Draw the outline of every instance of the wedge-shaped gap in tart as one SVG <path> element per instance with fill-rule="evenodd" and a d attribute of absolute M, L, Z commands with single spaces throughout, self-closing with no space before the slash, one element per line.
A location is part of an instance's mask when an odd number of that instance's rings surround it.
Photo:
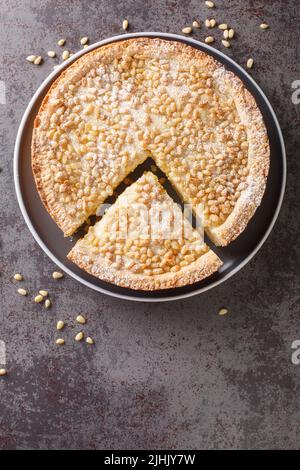
<path fill-rule="evenodd" d="M 143 290 L 165 289 L 187 285 L 202 280 L 217 271 L 222 264 L 221 260 L 205 243 L 199 232 L 193 228 L 189 221 L 185 218 L 179 206 L 170 197 L 159 182 L 157 177 L 150 172 L 146 172 L 141 178 L 130 186 L 123 192 L 95 226 L 91 227 L 85 237 L 79 240 L 67 257 L 84 270 L 101 279 L 127 288 Z"/>
<path fill-rule="evenodd" d="M 112 195 L 108 196 L 104 203 L 100 204 L 95 213 L 88 218 L 81 227 L 79 227 L 73 237 L 77 240 L 83 236 L 87 231 L 89 227 L 99 221 L 106 211 L 116 200 L 121 193 L 130 185 L 138 180 L 146 171 L 150 171 L 156 175 L 160 183 L 169 195 L 181 208 L 185 213 L 194 228 L 199 228 L 203 231 L 203 209 L 197 213 L 197 211 L 193 210 L 192 206 L 184 202 L 178 191 L 172 183 L 168 179 L 163 171 L 159 168 L 151 157 L 149 157 L 139 165 L 130 173 L 126 177 L 114 190 Z"/>

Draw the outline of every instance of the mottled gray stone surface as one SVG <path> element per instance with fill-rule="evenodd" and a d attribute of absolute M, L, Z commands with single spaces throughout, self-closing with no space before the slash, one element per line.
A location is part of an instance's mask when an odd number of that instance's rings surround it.
<path fill-rule="evenodd" d="M 291 363 L 291 341 L 300 338 L 299 309 L 299 135 L 300 107 L 291 103 L 291 82 L 300 78 L 299 53 L 299 1 L 216 0 L 217 8 L 210 12 L 200 0 L 70 1 L 9 0 L 1 3 L 1 80 L 5 80 L 7 105 L 1 105 L 1 173 L 0 177 L 1 253 L 0 339 L 6 342 L 8 377 L 0 380 L 0 449 L 68 449 L 200 448 L 235 449 L 299 448 L 299 427 L 300 367 Z M 237 38 L 228 54 L 243 65 L 249 56 L 255 57 L 254 77 L 267 94 L 278 115 L 286 141 L 289 167 L 287 191 L 282 211 L 272 234 L 257 256 L 236 276 L 212 291 L 178 303 L 150 304 L 121 301 L 93 292 L 67 277 L 58 283 L 48 277 L 55 267 L 34 241 L 20 214 L 13 187 L 13 146 L 21 116 L 34 91 L 52 69 L 53 59 L 46 59 L 42 67 L 35 67 L 25 61 L 27 54 L 41 52 L 44 56 L 49 49 L 59 50 L 56 41 L 65 36 L 70 50 L 77 50 L 80 36 L 89 35 L 92 42 L 121 32 L 120 23 L 125 16 L 130 20 L 130 31 L 155 30 L 178 32 L 194 18 L 204 19 L 213 15 L 218 21 L 228 21 L 237 31 Z M 10 276 L 20 271 L 26 275 L 26 285 L 33 291 L 43 286 L 53 292 L 54 308 L 47 312 L 18 295 Z M 97 341 L 93 348 L 72 341 L 76 328 L 73 319 L 78 312 L 85 312 L 89 320 L 85 328 Z M 69 325 L 64 334 L 68 344 L 62 349 L 54 345 L 56 319 L 65 318 Z M 217 315 L 219 306 L 229 307 L 230 315 L 223 317 Z M 261 32 L 258 26 L 262 19 L 270 24 L 270 31 Z M 205 31 L 203 27 L 193 36 L 204 40 Z"/>

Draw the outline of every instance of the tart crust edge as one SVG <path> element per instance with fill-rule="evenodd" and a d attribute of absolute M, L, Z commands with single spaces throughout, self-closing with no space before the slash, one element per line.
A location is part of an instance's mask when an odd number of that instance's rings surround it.
<path fill-rule="evenodd" d="M 216 246 L 226 246 L 240 235 L 247 226 L 260 204 L 265 191 L 270 163 L 270 149 L 267 131 L 260 111 L 253 96 L 246 88 L 243 83 L 236 75 L 231 72 L 219 69 L 216 73 L 223 77 L 226 82 L 230 84 L 231 89 L 234 90 L 233 96 L 240 116 L 245 125 L 249 144 L 248 157 L 248 164 L 249 174 L 247 178 L 247 188 L 243 190 L 233 210 L 222 224 L 216 227 L 205 228 L 208 235 Z"/>
<path fill-rule="evenodd" d="M 188 266 L 177 272 L 172 272 L 156 275 L 150 277 L 140 274 L 135 274 L 128 271 L 119 271 L 103 264 L 94 265 L 93 262 L 97 256 L 91 256 L 77 244 L 70 252 L 67 256 L 72 262 L 90 274 L 104 281 L 109 282 L 122 287 L 126 287 L 135 290 L 143 290 L 148 291 L 180 287 L 200 281 L 211 275 L 219 269 L 223 263 L 214 252 L 210 250 Z"/>

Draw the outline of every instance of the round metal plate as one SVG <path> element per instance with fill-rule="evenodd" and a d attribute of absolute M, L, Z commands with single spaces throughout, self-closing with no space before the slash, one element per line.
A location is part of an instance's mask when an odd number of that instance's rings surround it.
<path fill-rule="evenodd" d="M 270 234 L 278 215 L 282 202 L 285 187 L 286 175 L 286 158 L 284 144 L 280 127 L 274 112 L 268 100 L 262 91 L 250 76 L 236 63 L 224 54 L 209 46 L 193 39 L 173 34 L 161 33 L 145 33 L 141 32 L 121 35 L 98 42 L 77 53 L 48 76 L 32 98 L 23 116 L 17 136 L 14 157 L 14 170 L 15 186 L 18 200 L 22 213 L 29 228 L 35 239 L 49 257 L 63 270 L 78 281 L 95 290 L 115 297 L 138 301 L 148 301 L 153 302 L 174 300 L 195 295 L 212 288 L 223 282 L 239 271 L 257 252 Z M 35 185 L 31 168 L 31 141 L 33 122 L 42 100 L 52 83 L 66 67 L 81 56 L 93 49 L 109 43 L 135 37 L 154 37 L 159 37 L 170 40 L 184 42 L 211 55 L 241 78 L 247 88 L 255 98 L 264 118 L 270 142 L 271 152 L 271 162 L 266 191 L 261 205 L 243 233 L 227 247 L 223 248 L 214 247 L 214 251 L 219 255 L 224 263 L 219 272 L 208 278 L 191 286 L 152 292 L 135 291 L 104 282 L 88 274 L 66 259 L 66 256 L 77 239 L 64 238 L 63 234 L 48 214 L 40 200 Z"/>

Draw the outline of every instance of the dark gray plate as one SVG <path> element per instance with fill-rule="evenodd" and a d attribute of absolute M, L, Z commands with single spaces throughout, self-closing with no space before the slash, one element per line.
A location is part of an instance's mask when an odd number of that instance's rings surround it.
<path fill-rule="evenodd" d="M 114 37 L 94 44 L 73 56 L 47 78 L 35 94 L 30 102 L 21 122 L 16 141 L 14 159 L 14 171 L 16 192 L 21 210 L 27 224 L 35 239 L 50 258 L 63 270 L 79 281 L 93 289 L 116 297 L 139 301 L 160 301 L 173 300 L 191 296 L 212 288 L 224 281 L 240 270 L 257 252 L 271 232 L 280 209 L 284 193 L 286 177 L 286 158 L 284 144 L 279 124 L 272 108 L 265 95 L 250 76 L 237 64 L 222 53 L 207 45 L 195 40 L 172 34 L 160 33 L 133 33 Z M 219 272 L 208 278 L 192 285 L 179 288 L 153 292 L 136 291 L 119 287 L 102 281 L 88 274 L 69 261 L 66 256 L 80 234 L 70 238 L 64 238 L 62 232 L 51 219 L 40 200 L 35 185 L 31 168 L 31 151 L 30 151 L 33 122 L 42 100 L 50 85 L 65 68 L 80 56 L 95 48 L 112 42 L 140 36 L 160 37 L 170 40 L 181 41 L 206 52 L 211 55 L 241 78 L 245 85 L 255 98 L 264 118 L 270 142 L 271 152 L 271 162 L 266 191 L 261 205 L 243 233 L 235 241 L 225 248 L 213 248 L 224 263 Z M 137 172 L 136 176 L 151 163 L 147 161 Z M 172 189 L 167 185 L 168 191 L 172 193 Z M 121 185 L 119 191 L 123 189 Z"/>

